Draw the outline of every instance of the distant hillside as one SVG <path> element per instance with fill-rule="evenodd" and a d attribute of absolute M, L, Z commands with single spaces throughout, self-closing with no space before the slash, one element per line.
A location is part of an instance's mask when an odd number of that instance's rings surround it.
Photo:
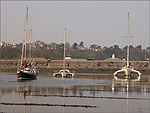
<path fill-rule="evenodd" d="M 101 48 L 101 46 L 94 44 L 93 44 L 88 48 L 84 47 L 84 42 L 82 41 L 81 40 L 80 44 L 75 43 L 72 45 L 70 45 L 67 41 L 66 46 L 66 55 L 68 55 L 75 59 L 81 59 L 94 58 L 97 60 L 102 60 L 112 56 L 112 54 L 115 54 L 115 56 L 121 59 L 126 59 L 126 48 L 128 47 L 121 48 L 120 49 L 118 45 L 114 45 L 109 47 L 105 47 Z M 60 44 L 52 43 L 47 44 L 47 43 L 40 41 L 36 41 L 31 44 L 32 46 L 32 57 L 43 57 L 47 59 L 63 59 L 63 43 Z M 18 44 L 12 44 L 4 42 L 1 42 L 0 47 L 1 55 L 1 59 L 19 59 L 21 55 L 22 43 Z M 139 45 L 135 47 L 134 48 L 131 44 L 130 49 L 130 60 L 137 61 L 143 61 L 147 59 L 150 59 L 150 47 L 147 47 L 147 49 L 142 49 L 142 47 L 143 46 Z M 27 54 L 29 57 L 29 42 L 27 45 Z"/>

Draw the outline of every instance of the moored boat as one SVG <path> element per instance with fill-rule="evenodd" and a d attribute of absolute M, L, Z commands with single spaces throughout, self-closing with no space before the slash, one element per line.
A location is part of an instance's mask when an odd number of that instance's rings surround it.
<path fill-rule="evenodd" d="M 114 73 L 114 77 L 116 77 L 119 73 L 124 72 L 124 76 L 125 74 L 126 78 L 130 78 L 128 77 L 131 76 L 131 73 L 135 73 L 139 76 L 143 75 L 142 74 L 141 72 L 136 70 L 132 67 L 130 66 L 129 59 L 129 37 L 130 39 L 129 32 L 129 11 L 128 14 L 128 29 L 127 42 L 127 57 L 126 66 L 125 66 L 120 70 L 119 70 Z M 141 78 L 140 76 L 139 78 Z"/>
<path fill-rule="evenodd" d="M 35 79 L 37 78 L 38 72 L 37 73 L 36 69 L 32 68 L 33 62 L 29 62 L 27 65 L 26 60 L 26 52 L 27 46 L 26 48 L 27 44 L 26 46 L 27 34 L 27 29 L 28 15 L 28 8 L 27 6 L 26 15 L 26 19 L 25 17 L 26 22 L 24 30 L 24 36 L 22 48 L 21 60 L 21 64 L 19 69 L 17 71 L 17 76 L 18 80 L 22 80 Z M 22 64 L 24 58 L 24 66 L 22 70 L 21 67 L 22 69 Z M 30 35 L 31 37 L 31 33 L 30 31 Z M 31 56 L 31 51 L 30 53 Z M 31 50 L 31 48 L 29 49 Z"/>
<path fill-rule="evenodd" d="M 66 70 L 65 66 L 66 54 L 65 53 L 66 49 L 65 44 L 66 46 L 66 27 L 64 30 L 64 54 L 63 65 L 63 69 L 61 70 L 57 73 L 53 73 L 53 76 L 56 77 L 60 76 L 63 77 L 71 77 L 69 76 L 74 77 L 75 75 L 75 73 L 70 73 L 70 71 L 68 70 Z"/>

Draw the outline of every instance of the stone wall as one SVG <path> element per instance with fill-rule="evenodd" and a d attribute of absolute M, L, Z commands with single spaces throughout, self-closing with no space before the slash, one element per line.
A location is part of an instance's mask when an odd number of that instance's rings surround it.
<path fill-rule="evenodd" d="M 115 70 L 120 69 L 126 65 L 126 62 L 125 61 L 119 62 L 106 62 L 98 60 L 90 61 L 81 61 L 67 60 L 65 64 L 66 68 L 66 69 L 81 70 L 79 69 L 84 70 L 103 70 L 101 69 Z M 130 64 L 133 68 L 134 66 L 134 69 L 141 70 L 149 70 L 150 68 L 150 61 L 131 61 Z M 60 70 L 63 66 L 63 61 L 61 60 L 53 60 L 48 64 L 48 68 L 57 69 L 58 67 Z"/>
<path fill-rule="evenodd" d="M 121 69 L 122 67 L 126 65 L 126 63 L 125 61 L 117 62 L 110 62 L 98 60 L 89 61 L 87 60 L 66 60 L 65 66 L 67 70 L 68 69 L 78 71 L 97 71 L 104 70 L 105 71 Z M 40 70 L 58 70 L 63 68 L 63 60 L 51 60 L 49 61 L 38 61 L 34 62 L 33 68 L 34 67 L 40 68 L 38 69 Z M 20 61 L 18 60 L 1 60 L 1 68 L 0 66 L 1 71 L 6 70 L 16 70 L 18 69 L 20 65 Z M 130 61 L 130 65 L 133 67 L 138 70 L 149 71 L 150 69 L 150 61 Z"/>

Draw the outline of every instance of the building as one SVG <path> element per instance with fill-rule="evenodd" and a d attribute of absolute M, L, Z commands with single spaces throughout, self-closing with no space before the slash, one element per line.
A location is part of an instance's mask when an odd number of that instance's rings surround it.
<path fill-rule="evenodd" d="M 70 55 L 68 55 L 64 57 L 66 58 L 64 59 L 68 60 L 72 59 Z"/>
<path fill-rule="evenodd" d="M 116 55 L 112 54 L 112 55 L 113 56 L 108 58 L 103 60 L 103 61 L 108 62 L 120 62 L 125 61 L 121 59 L 114 56 Z"/>

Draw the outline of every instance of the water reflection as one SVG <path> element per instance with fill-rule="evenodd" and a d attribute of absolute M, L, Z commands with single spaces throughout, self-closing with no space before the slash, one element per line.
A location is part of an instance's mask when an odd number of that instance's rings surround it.
<path fill-rule="evenodd" d="M 27 100 L 26 96 L 28 92 L 29 95 L 31 92 L 31 90 L 29 86 L 28 88 L 24 86 L 23 88 L 17 87 L 16 88 L 17 93 L 19 93 L 19 98 L 20 102 L 19 103 L 23 104 L 27 102 L 31 103 L 30 102 L 30 96 Z M 31 110 L 30 106 L 23 105 L 19 106 L 21 107 L 20 110 L 21 108 L 21 113 L 30 113 L 31 111 Z"/>
<path fill-rule="evenodd" d="M 131 105 L 134 105 L 134 109 L 138 110 L 135 106 L 136 104 L 138 107 L 138 103 L 141 102 L 146 103 L 139 107 L 142 111 L 146 107 L 145 111 L 149 113 L 148 107 L 150 104 L 148 104 L 150 97 L 149 98 L 150 92 L 150 78 L 146 76 L 139 79 L 137 76 L 126 78 L 122 76 L 117 77 L 117 79 L 110 75 L 89 75 L 84 74 L 80 75 L 74 76 L 76 77 L 72 79 L 66 78 L 54 78 L 51 76 L 46 77 L 46 76 L 42 77 L 42 75 L 36 80 L 32 81 L 20 82 L 2 82 L 2 86 L 0 88 L 0 95 L 2 99 L 3 102 L 7 102 L 30 103 L 35 103 L 40 104 L 38 103 L 59 104 L 63 106 L 55 107 L 57 108 L 52 108 L 53 112 L 57 111 L 66 113 L 67 112 L 75 112 L 78 110 L 72 108 L 68 109 L 67 106 L 64 107 L 63 105 L 72 105 L 76 104 L 85 105 L 89 105 L 93 106 L 94 105 L 102 107 L 99 109 L 94 108 L 96 109 L 87 110 L 89 113 L 94 111 L 99 113 L 100 109 L 105 112 L 111 112 L 109 111 L 118 112 L 125 112 L 129 113 L 134 110 L 131 109 Z M 22 113 L 30 113 L 35 107 L 27 105 L 23 105 L 17 107 L 19 107 L 19 108 Z M 35 113 L 36 112 L 43 106 L 37 105 L 40 107 L 36 107 Z M 79 109 L 78 113 L 79 112 L 80 112 L 84 109 Z M 118 106 L 121 104 L 122 105 L 119 109 Z M 47 111 L 49 111 L 49 107 L 47 107 Z M 113 104 L 116 103 L 116 106 Z M 104 106 L 108 106 L 107 108 Z"/>
<path fill-rule="evenodd" d="M 140 75 L 138 76 L 114 76 L 114 80 L 112 80 L 112 89 L 116 89 L 114 88 L 118 85 L 124 86 L 125 87 L 121 90 L 126 92 L 126 99 L 127 97 L 126 104 L 126 113 L 130 112 L 129 111 L 129 107 L 133 107 L 131 106 L 129 106 L 129 99 L 128 101 L 129 96 L 129 92 L 134 92 L 132 91 L 139 93 L 143 92 L 146 93 L 146 92 L 150 93 L 150 88 L 149 83 L 149 79 L 148 79 L 143 78 L 142 80 Z M 150 94 L 149 95 L 149 100 L 148 98 L 149 102 L 149 106 L 150 104 Z M 143 112 L 141 109 L 137 112 Z M 149 111 L 150 113 L 150 108 Z"/>
<path fill-rule="evenodd" d="M 75 95 L 83 96 L 85 92 L 86 91 L 90 92 L 89 94 L 93 96 L 94 94 L 99 92 L 101 91 L 105 92 L 109 92 L 111 91 L 113 93 L 124 92 L 128 92 L 126 91 L 133 93 L 131 92 L 137 93 L 146 92 L 150 92 L 150 79 L 148 78 L 144 78 L 140 80 L 138 79 L 140 78 L 134 79 L 136 78 L 131 79 L 133 78 L 128 79 L 124 78 L 115 78 L 111 80 L 111 84 L 109 83 L 102 82 L 102 83 L 97 82 L 97 85 L 93 84 L 95 85 L 70 85 L 54 86 L 56 85 L 50 86 L 43 86 L 31 85 L 25 82 L 24 85 L 19 85 L 15 87 L 0 87 L 0 92 L 1 96 L 5 95 L 6 94 L 13 93 L 17 93 L 24 92 L 34 94 L 32 93 L 41 94 L 58 94 L 63 95 L 65 89 L 65 95 L 72 95 L 77 96 Z M 127 82 L 128 84 L 128 90 L 126 89 L 127 87 Z M 27 84 L 29 85 L 26 85 Z"/>
<path fill-rule="evenodd" d="M 125 86 L 127 87 L 122 90 L 125 91 L 126 91 L 126 99 L 127 97 L 126 104 L 126 113 L 128 113 L 129 110 L 128 106 L 129 108 L 129 101 L 128 100 L 129 96 L 128 92 L 129 94 L 129 83 L 135 84 L 133 83 L 136 82 L 137 82 L 141 80 L 141 76 L 134 77 L 132 76 L 120 76 L 122 77 L 118 76 L 114 76 L 114 79 L 116 79 L 111 82 L 113 83 L 112 86 L 113 91 L 115 89 L 115 85 L 113 84 L 120 84 L 121 86 Z"/>

